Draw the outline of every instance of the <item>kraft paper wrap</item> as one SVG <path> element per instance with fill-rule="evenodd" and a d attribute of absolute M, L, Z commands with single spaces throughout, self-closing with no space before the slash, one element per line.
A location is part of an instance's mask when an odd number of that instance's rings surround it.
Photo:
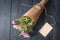
<path fill-rule="evenodd" d="M 49 0 L 41 0 L 41 2 L 36 4 L 37 5 L 35 5 L 22 16 L 27 16 L 31 18 L 35 24 L 36 24 L 36 23 L 38 19 L 41 14 L 42 10 L 43 12 L 43 7 L 47 2 Z"/>

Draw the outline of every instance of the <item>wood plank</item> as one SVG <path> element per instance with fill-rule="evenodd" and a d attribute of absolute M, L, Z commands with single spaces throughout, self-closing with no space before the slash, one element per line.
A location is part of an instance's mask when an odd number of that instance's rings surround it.
<path fill-rule="evenodd" d="M 55 8 L 54 11 L 55 11 L 54 16 L 56 21 L 56 25 L 54 26 L 53 35 L 53 40 L 60 40 L 60 30 L 59 32 L 60 28 L 60 0 L 56 1 L 58 0 L 55 0 L 54 3 L 55 6 L 53 7 Z"/>
<path fill-rule="evenodd" d="M 0 0 L 0 40 L 9 40 L 9 36 L 10 26 L 10 4 L 11 0 Z"/>

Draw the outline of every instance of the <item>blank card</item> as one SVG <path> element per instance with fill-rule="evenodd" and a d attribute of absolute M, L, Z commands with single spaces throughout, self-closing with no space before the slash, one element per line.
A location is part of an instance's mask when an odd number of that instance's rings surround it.
<path fill-rule="evenodd" d="M 46 22 L 43 26 L 39 31 L 45 38 L 53 28 L 51 25 Z"/>

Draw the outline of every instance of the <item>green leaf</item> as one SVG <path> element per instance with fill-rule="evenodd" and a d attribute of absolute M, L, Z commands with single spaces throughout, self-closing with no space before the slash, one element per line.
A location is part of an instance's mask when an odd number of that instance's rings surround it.
<path fill-rule="evenodd" d="M 33 23 L 32 19 L 31 18 L 26 16 L 22 16 L 21 18 L 16 19 L 16 20 L 18 23 L 19 27 L 21 27 L 21 31 L 24 32 L 29 32 L 27 33 L 33 32 L 32 28 L 34 24 Z"/>

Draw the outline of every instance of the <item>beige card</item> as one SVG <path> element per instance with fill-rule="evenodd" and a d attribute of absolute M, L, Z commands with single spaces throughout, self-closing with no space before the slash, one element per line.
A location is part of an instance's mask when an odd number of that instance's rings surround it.
<path fill-rule="evenodd" d="M 53 28 L 51 25 L 46 22 L 43 26 L 39 31 L 45 38 Z"/>

